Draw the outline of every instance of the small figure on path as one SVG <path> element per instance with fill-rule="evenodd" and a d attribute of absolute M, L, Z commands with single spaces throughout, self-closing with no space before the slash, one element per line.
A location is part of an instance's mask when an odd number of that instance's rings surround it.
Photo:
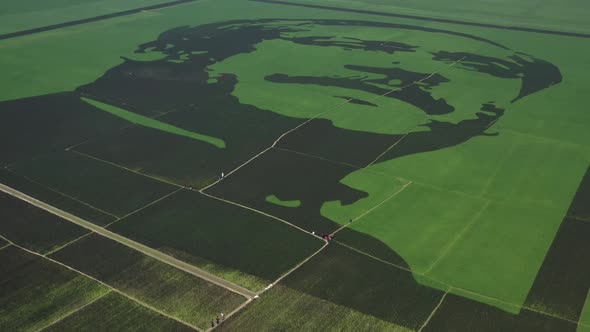
<path fill-rule="evenodd" d="M 353 221 L 353 219 L 351 217 L 349 220 L 349 223 L 352 223 Z"/>
<path fill-rule="evenodd" d="M 214 320 L 211 320 L 211 327 L 213 328 L 215 325 Z"/>
<path fill-rule="evenodd" d="M 224 312 L 221 312 L 221 319 L 224 320 L 225 319 L 225 315 Z"/>
<path fill-rule="evenodd" d="M 216 319 L 216 323 L 219 324 L 220 322 L 220 320 L 219 315 Z"/>
<path fill-rule="evenodd" d="M 221 177 L 219 178 L 223 179 L 224 177 L 224 172 L 221 172 Z"/>

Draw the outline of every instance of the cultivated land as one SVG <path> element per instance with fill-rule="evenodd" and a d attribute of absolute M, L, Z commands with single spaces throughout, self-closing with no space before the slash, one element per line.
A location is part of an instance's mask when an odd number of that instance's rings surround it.
<path fill-rule="evenodd" d="M 590 114 L 586 112 L 590 46 L 589 6 L 585 1 L 469 1 L 301 0 L 129 1 L 94 0 L 82 3 L 62 0 L 49 4 L 9 1 L 0 5 L 0 181 L 4 193 L 0 194 L 1 330 L 74 330 L 92 326 L 99 330 L 159 330 L 208 329 L 210 320 L 223 311 L 228 317 L 219 328 L 229 330 L 553 331 L 590 332 L 590 245 L 590 130 Z M 335 233 L 334 241 L 326 245 L 317 235 Z"/>

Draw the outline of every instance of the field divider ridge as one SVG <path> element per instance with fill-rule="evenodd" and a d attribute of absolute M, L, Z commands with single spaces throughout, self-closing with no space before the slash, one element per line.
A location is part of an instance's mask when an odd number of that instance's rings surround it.
<path fill-rule="evenodd" d="M 81 236 L 80 236 L 75 239 L 64 244 L 42 255 L 44 256 L 48 256 L 56 252 L 61 250 L 70 245 L 94 233 L 93 231 L 87 230 L 89 231 Z"/>
<path fill-rule="evenodd" d="M 59 209 L 36 199 L 5 185 L 0 184 L 0 190 L 49 212 L 57 216 L 67 220 L 126 246 L 169 265 L 238 294 L 251 299 L 255 293 L 238 285 L 210 273 L 195 266 L 177 259 L 162 252 L 110 231 Z"/>
<path fill-rule="evenodd" d="M 49 186 L 45 184 L 39 182 L 27 176 L 18 173 L 9 167 L 5 167 L 8 171 L 34 184 L 38 185 L 51 191 L 57 194 L 77 202 L 92 209 L 115 218 L 120 218 L 120 217 L 107 211 L 101 209 L 72 196 L 64 193 Z"/>
<path fill-rule="evenodd" d="M 71 152 L 79 154 L 88 158 L 108 164 L 125 170 L 142 176 L 147 177 L 160 182 L 166 183 L 173 186 L 181 188 L 185 188 L 182 185 L 163 179 L 143 173 L 123 166 L 117 164 L 85 153 L 72 149 L 70 149 Z"/>
<path fill-rule="evenodd" d="M 422 332 L 422 331 L 428 324 L 432 318 L 438 310 L 444 301 L 446 297 L 452 289 L 452 287 L 449 287 L 449 288 L 443 295 L 437 305 L 432 311 L 421 327 L 419 329 L 417 332 Z"/>
<path fill-rule="evenodd" d="M 88 278 L 125 297 L 151 310 L 176 321 L 195 330 L 200 331 L 200 329 L 193 325 L 168 314 L 120 290 L 96 278 L 74 268 L 70 266 L 48 257 L 42 255 L 18 245 L 12 244 L 16 247 L 24 251 L 47 260 L 55 264 L 59 265 Z"/>
<path fill-rule="evenodd" d="M 68 312 L 63 316 L 43 327 L 36 330 L 36 332 L 40 332 L 56 324 L 69 317 L 77 312 L 94 303 L 114 291 L 110 288 L 108 291 L 92 300 L 85 304 L 81 306 L 80 307 Z"/>
<path fill-rule="evenodd" d="M 487 200 L 480 209 L 464 227 L 462 228 L 460 232 L 456 234 L 455 238 L 444 248 L 439 256 L 435 260 L 422 274 L 426 274 L 430 272 L 438 263 L 441 259 L 445 257 L 448 253 L 454 246 L 462 237 L 475 223 L 490 204 L 492 202 L 489 200 Z"/>
<path fill-rule="evenodd" d="M 361 214 L 353 219 L 352 218 L 352 222 L 347 224 L 343 225 L 335 231 L 334 230 L 333 234 L 339 233 L 338 232 L 345 228 L 349 227 L 351 224 L 369 214 L 373 211 L 378 208 L 382 205 L 394 198 L 403 191 L 410 185 L 412 184 L 412 181 L 408 181 L 407 183 L 402 186 L 403 187 L 399 189 L 391 195 L 387 197 L 383 200 L 377 204 Z"/>
<path fill-rule="evenodd" d="M 119 218 L 104 226 L 103 227 L 103 228 L 107 228 L 115 223 L 128 217 L 143 210 L 148 207 L 161 201 L 175 194 L 184 189 L 185 188 L 177 188 L 171 192 L 166 194 L 159 198 L 153 201 L 148 203 L 141 207 Z"/>

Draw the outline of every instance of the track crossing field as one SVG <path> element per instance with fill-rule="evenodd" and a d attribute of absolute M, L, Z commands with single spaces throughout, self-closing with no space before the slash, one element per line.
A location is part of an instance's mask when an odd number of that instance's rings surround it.
<path fill-rule="evenodd" d="M 590 5 L 583 1 L 350 0 L 173 0 L 6 1 L 0 7 L 0 331 L 128 330 L 327 331 L 590 331 L 590 117 L 586 101 L 590 83 Z"/>

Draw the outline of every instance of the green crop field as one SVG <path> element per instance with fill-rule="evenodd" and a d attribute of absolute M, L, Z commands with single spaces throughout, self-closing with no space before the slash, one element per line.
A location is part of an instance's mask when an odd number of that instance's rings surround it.
<path fill-rule="evenodd" d="M 590 85 L 590 2 L 579 0 L 412 0 L 61 0 L 57 1 L 7 0 L 0 3 L 0 254 L 3 284 L 0 288 L 0 330 L 181 330 L 185 329 L 331 331 L 590 331 L 590 115 L 586 101 Z M 216 322 L 222 311 L 228 316 Z"/>

